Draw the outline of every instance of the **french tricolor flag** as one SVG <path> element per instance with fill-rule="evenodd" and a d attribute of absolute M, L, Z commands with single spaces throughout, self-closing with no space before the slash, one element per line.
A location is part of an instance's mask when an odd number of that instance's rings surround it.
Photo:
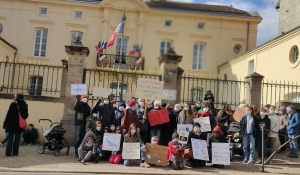
<path fill-rule="evenodd" d="M 103 63 L 106 59 L 106 55 L 102 54 L 100 54 L 99 57 L 99 61 L 101 61 Z"/>
<path fill-rule="evenodd" d="M 123 33 L 124 29 L 124 26 L 125 18 L 124 16 L 121 20 L 121 21 L 113 34 L 110 39 L 107 45 L 107 47 L 109 47 L 113 45 L 116 37 L 117 37 L 118 33 Z"/>

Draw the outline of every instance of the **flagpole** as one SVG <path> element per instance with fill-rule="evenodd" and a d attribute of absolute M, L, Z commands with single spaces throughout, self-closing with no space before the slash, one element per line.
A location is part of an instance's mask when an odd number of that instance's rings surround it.
<path fill-rule="evenodd" d="M 123 39 L 125 28 L 125 24 L 126 18 L 125 14 L 126 8 L 126 4 L 124 4 L 124 9 L 123 14 L 124 22 L 123 27 L 124 25 L 122 34 L 121 38 L 122 42 L 121 40 L 121 49 L 120 47 L 121 53 L 121 59 L 119 64 L 122 64 L 123 58 L 125 61 L 126 64 L 125 56 L 124 56 L 122 51 L 123 47 L 123 41 L 124 43 Z"/>

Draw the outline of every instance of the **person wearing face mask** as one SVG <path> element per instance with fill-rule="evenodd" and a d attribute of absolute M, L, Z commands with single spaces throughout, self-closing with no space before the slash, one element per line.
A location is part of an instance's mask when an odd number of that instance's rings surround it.
<path fill-rule="evenodd" d="M 99 114 L 96 112 L 98 111 L 92 110 L 92 116 L 91 114 L 88 118 L 87 116 L 86 123 L 86 128 L 84 129 L 88 130 L 86 129 L 91 129 L 95 126 L 95 122 L 99 119 Z"/>
<path fill-rule="evenodd" d="M 113 106 L 110 102 L 110 99 L 108 97 L 103 99 L 103 105 L 100 105 L 102 99 L 99 96 L 98 101 L 94 108 L 99 114 L 99 116 L 103 126 L 106 127 L 108 127 L 115 122 L 115 110 Z"/>
<path fill-rule="evenodd" d="M 139 125 L 140 123 L 137 115 L 136 112 L 135 112 L 133 107 L 134 107 L 136 102 L 134 100 L 130 100 L 132 101 L 128 102 L 126 109 L 125 109 L 123 118 L 121 120 L 121 126 L 124 134 L 125 133 L 128 131 L 128 130 L 131 124 L 134 123 L 138 130 L 139 133 Z"/>
<path fill-rule="evenodd" d="M 268 115 L 271 122 L 271 129 L 269 130 L 274 131 L 269 134 L 268 146 L 269 150 L 268 152 L 268 156 L 270 156 L 273 151 L 274 151 L 276 143 L 276 140 L 278 140 L 278 136 L 277 132 L 279 131 L 280 125 L 280 120 L 279 116 L 275 113 L 276 107 L 272 105 L 272 107 L 271 105 L 269 109 L 269 113 Z M 274 133 L 275 132 L 277 133 Z"/>
<path fill-rule="evenodd" d="M 190 103 L 186 102 L 184 105 L 184 106 L 183 110 L 179 113 L 178 120 L 178 124 L 191 124 L 195 123 L 193 121 L 194 118 L 192 112 Z"/>
<path fill-rule="evenodd" d="M 280 125 L 279 132 L 280 136 L 279 134 L 279 139 L 282 146 L 286 141 L 287 128 L 286 130 L 286 128 L 288 120 L 287 122 L 287 113 L 286 108 L 285 106 L 281 106 L 279 110 L 280 118 Z M 282 147 L 279 153 L 281 153 L 285 151 L 286 151 L 286 146 L 285 146 L 283 147 Z"/>
<path fill-rule="evenodd" d="M 260 132 L 256 130 L 257 126 L 256 128 L 257 121 L 256 123 L 257 118 L 255 117 L 254 116 L 253 111 L 253 107 L 249 106 L 250 107 L 246 107 L 246 115 L 241 119 L 240 124 L 240 134 L 242 135 L 243 139 L 243 148 L 244 158 L 242 162 L 248 164 L 253 164 L 253 160 L 255 152 L 255 140 L 254 136 L 256 136 L 257 132 Z M 248 154 L 248 147 L 250 147 L 250 154 Z M 249 159 L 248 157 L 249 155 Z"/>
<path fill-rule="evenodd" d="M 214 114 L 216 110 L 214 106 L 214 95 L 213 94 L 209 89 L 205 95 L 205 96 L 204 100 L 209 102 L 210 104 L 210 109 L 213 114 Z"/>
<path fill-rule="evenodd" d="M 178 116 L 179 114 L 180 113 L 182 109 L 181 110 L 181 105 L 179 104 L 175 104 L 174 109 L 174 111 Z"/>
<path fill-rule="evenodd" d="M 140 133 L 139 133 L 143 142 L 146 143 L 148 134 L 148 130 L 149 122 L 146 114 L 145 113 L 145 106 L 141 106 L 139 105 L 136 110 L 136 113 L 138 117 L 140 130 Z"/>
<path fill-rule="evenodd" d="M 290 143 L 290 154 L 287 155 L 288 157 L 293 158 L 297 158 L 299 157 L 298 152 L 298 144 L 297 140 L 299 139 L 294 139 L 295 137 L 299 135 L 299 131 L 300 119 L 299 113 L 295 110 L 294 106 L 290 105 L 292 106 L 287 107 L 287 114 L 288 114 L 287 118 L 288 120 L 287 131 L 289 139 L 292 139 Z"/>
<path fill-rule="evenodd" d="M 113 122 L 117 125 L 121 125 L 121 120 L 124 115 L 124 111 L 126 106 L 123 102 L 120 102 L 119 105 L 118 109 L 115 110 L 115 122 Z"/>
<path fill-rule="evenodd" d="M 177 121 L 178 113 L 175 112 L 175 109 L 173 104 L 168 104 L 166 108 L 167 108 L 169 116 L 169 123 L 166 124 L 166 127 L 163 128 L 162 133 L 165 133 L 165 137 L 163 138 L 166 138 L 163 144 L 161 144 L 167 146 L 168 144 L 168 140 L 169 142 L 172 138 L 172 133 L 173 135 L 174 131 L 177 131 Z"/>
<path fill-rule="evenodd" d="M 172 135 L 172 139 L 168 144 L 168 152 L 166 154 L 168 158 L 169 164 L 174 170 L 183 170 L 184 168 L 184 158 L 183 160 L 184 153 L 184 149 L 181 143 L 179 143 L 179 137 L 178 133 L 173 133 Z"/>
<path fill-rule="evenodd" d="M 258 122 L 254 125 L 256 125 L 257 134 L 256 138 L 258 149 L 258 158 L 256 162 L 254 163 L 260 164 L 262 160 L 262 150 L 264 150 L 264 158 L 266 158 L 267 154 L 266 147 L 267 149 L 268 139 L 268 135 L 271 133 L 267 130 L 270 130 L 271 126 L 271 122 L 268 116 L 269 115 L 265 113 L 267 112 L 263 107 L 260 111 L 260 116 L 262 116 L 255 121 Z M 261 128 L 267 129 L 265 130 L 264 131 L 264 147 L 262 147 L 262 135 Z"/>
<path fill-rule="evenodd" d="M 160 143 L 161 141 L 161 132 L 164 125 L 165 124 L 158 124 L 160 125 L 150 126 L 150 138 L 154 137 L 152 136 L 157 136 L 159 141 L 159 144 L 162 144 Z M 161 101 L 154 101 L 153 104 L 153 109 L 149 112 L 158 111 L 156 110 L 161 110 Z M 148 113 L 147 116 L 148 118 Z"/>
<path fill-rule="evenodd" d="M 201 102 L 202 101 L 198 100 L 195 105 L 195 107 L 197 111 L 198 112 L 201 108 L 202 107 Z"/>
<path fill-rule="evenodd" d="M 86 96 L 81 96 L 81 100 L 76 102 L 76 104 L 74 108 L 75 112 L 75 155 L 77 159 L 78 157 L 78 149 L 81 142 L 85 134 L 86 129 L 85 131 L 87 119 L 91 112 L 90 106 L 88 104 L 88 97 Z"/>

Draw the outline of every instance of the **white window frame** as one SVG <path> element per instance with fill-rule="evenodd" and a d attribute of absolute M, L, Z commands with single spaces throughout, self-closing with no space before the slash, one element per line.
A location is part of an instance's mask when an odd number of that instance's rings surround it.
<path fill-rule="evenodd" d="M 127 37 L 122 36 L 124 37 L 117 37 L 115 43 L 116 47 L 115 48 L 115 55 L 120 55 L 124 54 L 122 55 L 126 56 L 128 55 L 128 48 L 129 38 Z M 122 42 L 120 43 L 119 44 L 119 39 Z M 125 48 L 123 47 L 126 46 Z"/>
<path fill-rule="evenodd" d="M 192 69 L 195 70 L 204 70 L 204 66 L 205 54 L 206 45 L 202 43 L 195 43 L 194 45 L 193 43 L 193 47 L 192 62 Z M 195 50 L 195 46 L 197 45 L 197 50 Z M 202 47 L 202 53 L 201 50 L 201 45 Z"/>
<path fill-rule="evenodd" d="M 43 77 L 41 76 L 31 76 L 29 80 L 29 85 L 28 90 L 30 95 L 40 95 L 42 94 L 43 86 Z M 34 84 L 32 83 L 32 79 L 36 79 L 35 80 Z M 30 88 L 33 87 L 35 88 Z M 40 90 L 39 88 L 40 86 Z"/>
<path fill-rule="evenodd" d="M 171 27 L 172 25 L 172 20 L 165 20 L 164 25 L 166 27 Z M 171 23 L 169 24 L 171 25 L 167 25 L 167 22 Z"/>
<path fill-rule="evenodd" d="M 83 42 L 83 34 L 85 33 L 78 31 L 71 31 L 70 34 L 70 44 L 72 45 L 75 40 L 76 37 L 79 36 L 81 37 L 82 44 Z M 73 42 L 71 41 L 73 40 L 72 35 L 75 34 L 76 35 Z"/>
<path fill-rule="evenodd" d="M 47 46 L 48 38 L 49 30 L 46 28 L 36 28 L 35 31 L 34 39 L 33 52 L 33 57 L 44 58 L 46 57 L 47 51 Z M 39 46 L 38 51 L 39 51 L 38 55 L 35 55 L 35 51 L 37 50 L 36 47 L 37 42 L 36 44 L 37 36 L 37 31 L 41 31 L 40 39 L 38 45 L 39 43 Z M 46 43 L 41 43 L 43 42 L 44 34 L 45 30 L 46 32 L 47 30 Z M 44 44 L 46 45 L 45 50 L 42 50 L 42 45 Z M 43 56 L 42 57 L 42 53 L 40 52 L 45 51 L 45 55 Z"/>
<path fill-rule="evenodd" d="M 75 19 L 82 19 L 83 17 L 83 12 L 81 11 L 75 11 L 74 16 Z M 79 13 L 81 14 L 80 18 L 78 17 L 77 16 L 78 12 Z"/>
<path fill-rule="evenodd" d="M 48 14 L 48 8 L 41 7 L 40 9 L 39 7 L 39 13 L 40 15 L 47 16 Z M 46 14 L 42 14 L 42 10 L 46 10 Z"/>
<path fill-rule="evenodd" d="M 202 98 L 203 94 L 203 88 L 199 87 L 194 87 L 190 89 L 190 101 L 193 101 L 191 100 L 196 101 L 204 99 Z M 194 93 L 195 91 L 195 95 Z"/>
<path fill-rule="evenodd" d="M 168 49 L 172 48 L 173 44 L 174 43 L 170 40 L 162 40 L 160 43 L 159 48 L 159 52 L 160 54 L 164 54 L 167 53 Z M 162 46 L 162 43 L 164 43 L 164 46 Z M 169 45 L 171 47 L 168 47 L 168 43 Z M 163 49 L 163 53 L 162 51 Z"/>

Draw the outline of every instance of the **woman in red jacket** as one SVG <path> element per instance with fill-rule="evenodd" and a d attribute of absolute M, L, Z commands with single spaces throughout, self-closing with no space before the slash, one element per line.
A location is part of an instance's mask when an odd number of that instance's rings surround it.
<path fill-rule="evenodd" d="M 134 109 L 135 103 L 135 102 L 136 101 L 132 100 L 130 101 L 129 101 L 127 105 L 126 110 L 124 110 L 124 115 L 121 120 L 121 126 L 124 134 L 128 131 L 131 124 L 134 123 L 137 128 L 137 133 L 139 133 L 139 120 L 137 115 Z"/>
<path fill-rule="evenodd" d="M 170 166 L 175 170 L 183 170 L 184 168 L 184 158 L 183 160 L 184 152 L 184 148 L 183 148 L 181 143 L 178 142 L 179 138 L 179 137 L 178 133 L 173 133 L 172 137 L 172 141 L 169 142 L 168 147 L 168 152 L 165 154 L 167 154 Z"/>

